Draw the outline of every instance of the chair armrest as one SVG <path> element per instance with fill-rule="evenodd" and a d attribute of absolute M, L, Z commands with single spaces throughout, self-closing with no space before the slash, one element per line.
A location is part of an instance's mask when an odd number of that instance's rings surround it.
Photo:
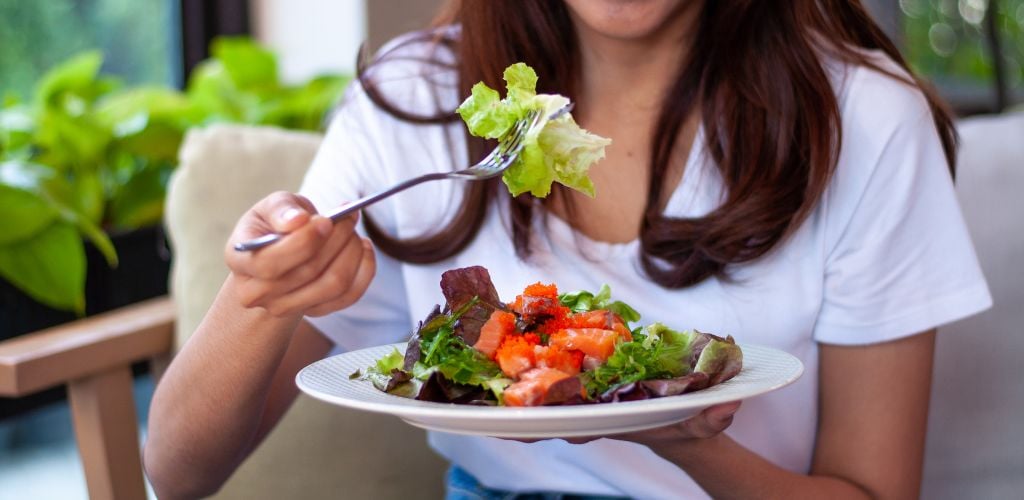
<path fill-rule="evenodd" d="M 165 296 L 121 308 L 108 312 L 0 342 L 0 396 L 11 397 L 23 396 L 107 370 L 167 354 L 172 350 L 175 312 L 172 300 Z"/>

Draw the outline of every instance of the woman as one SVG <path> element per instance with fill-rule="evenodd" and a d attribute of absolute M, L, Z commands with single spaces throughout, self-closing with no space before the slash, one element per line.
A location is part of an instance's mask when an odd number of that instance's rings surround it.
<path fill-rule="evenodd" d="M 399 41 L 362 74 L 361 85 L 351 90 L 302 189 L 303 196 L 279 193 L 258 202 L 240 221 L 228 245 L 273 231 L 289 233 L 282 242 L 249 255 L 226 251 L 230 274 L 207 317 L 169 369 L 154 397 L 144 463 L 160 498 L 192 497 L 213 492 L 276 422 L 295 396 L 294 372 L 338 346 L 348 349 L 403 340 L 411 324 L 440 301 L 437 280 L 445 269 L 470 265 L 488 266 L 501 296 L 508 297 L 533 281 L 555 282 L 563 289 L 594 289 L 607 282 L 618 299 L 641 305 L 645 320 L 733 335 L 742 342 L 778 347 L 800 357 L 807 370 L 797 384 L 744 403 L 716 406 L 689 420 L 660 429 L 571 444 L 558 439 L 532 443 L 431 433 L 431 445 L 453 462 L 449 493 L 553 492 L 650 498 L 711 497 L 915 497 L 920 483 L 935 327 L 985 309 L 991 303 L 952 191 L 951 168 L 956 145 L 949 115 L 909 76 L 906 66 L 857 1 L 591 0 L 492 2 L 456 2 L 438 30 Z M 363 227 L 374 243 L 357 235 L 355 217 L 333 226 L 318 213 L 361 194 L 428 171 L 460 168 L 479 158 L 486 145 L 468 139 L 450 113 L 477 80 L 499 89 L 502 68 L 520 60 L 538 70 L 541 89 L 574 99 L 580 125 L 615 142 L 590 173 L 598 194 L 592 199 L 561 189 L 542 202 L 528 197 L 512 199 L 496 184 L 430 183 L 381 203 L 364 214 Z"/>

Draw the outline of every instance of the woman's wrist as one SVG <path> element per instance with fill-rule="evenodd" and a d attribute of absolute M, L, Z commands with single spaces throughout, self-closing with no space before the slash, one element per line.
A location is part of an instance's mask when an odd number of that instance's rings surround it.
<path fill-rule="evenodd" d="M 291 333 L 305 316 L 300 313 L 284 315 L 274 315 L 266 308 L 258 306 L 247 306 L 242 296 L 239 280 L 245 278 L 240 278 L 233 273 L 229 273 L 216 300 L 226 306 L 224 310 L 224 320 L 242 324 L 251 332 L 267 331 L 278 332 L 283 331 Z"/>
<path fill-rule="evenodd" d="M 731 439 L 723 433 L 712 437 L 702 438 L 689 438 L 685 437 L 673 438 L 665 438 L 650 442 L 642 443 L 650 448 L 655 454 L 685 470 L 698 461 L 721 448 L 724 440 Z"/>
<path fill-rule="evenodd" d="M 247 296 L 245 280 L 253 279 L 243 276 L 239 276 L 233 272 L 229 272 L 222 288 L 221 293 L 236 307 L 243 311 L 247 316 L 261 320 L 279 322 L 293 322 L 302 318 L 303 314 L 299 313 L 283 314 L 273 314 L 268 308 L 258 305 L 250 305 Z"/>

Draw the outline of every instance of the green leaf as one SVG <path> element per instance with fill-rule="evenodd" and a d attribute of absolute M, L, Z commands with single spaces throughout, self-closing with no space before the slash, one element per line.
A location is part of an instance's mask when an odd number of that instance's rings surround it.
<path fill-rule="evenodd" d="M 513 196 L 518 196 L 528 192 L 537 198 L 545 198 L 550 192 L 552 183 L 556 180 L 555 171 L 549 167 L 543 151 L 535 141 L 528 141 L 517 159 L 503 175 L 502 179 Z"/>
<path fill-rule="evenodd" d="M 612 301 L 610 287 L 605 283 L 596 295 L 590 292 L 582 290 L 559 295 L 559 303 L 576 313 L 597 310 L 608 310 L 616 314 L 627 324 L 638 321 L 642 318 L 637 311 L 627 304 L 621 301 Z"/>
<path fill-rule="evenodd" d="M 221 95 L 237 91 L 220 61 L 206 60 L 197 65 L 192 72 L 186 88 L 186 94 L 191 103 L 195 106 L 208 118 L 212 120 L 221 120 L 235 121 L 239 119 L 231 114 L 231 110 Z"/>
<path fill-rule="evenodd" d="M 81 216 L 86 220 L 94 224 L 101 223 L 103 215 L 105 200 L 104 189 L 98 173 L 89 170 L 78 175 L 73 185 L 75 192 L 75 205 L 73 211 Z"/>
<path fill-rule="evenodd" d="M 111 199 L 108 214 L 111 224 L 116 228 L 133 229 L 159 223 L 163 214 L 163 210 L 167 179 L 169 175 L 168 169 L 153 165 L 147 165 L 135 174 L 122 186 L 116 190 Z"/>
<path fill-rule="evenodd" d="M 65 171 L 94 171 L 100 168 L 112 136 L 110 129 L 97 122 L 96 117 L 83 111 L 78 114 L 73 114 L 62 108 L 49 107 L 41 111 L 35 137 L 35 141 L 42 151 L 38 161 L 57 167 Z"/>
<path fill-rule="evenodd" d="M 593 397 L 602 393 L 614 386 L 642 380 L 679 377 L 690 372 L 689 356 L 691 343 L 694 335 L 689 332 L 676 332 L 656 322 L 637 334 L 632 341 L 617 344 L 614 353 L 607 359 L 605 364 L 588 373 L 586 380 L 587 389 Z"/>
<path fill-rule="evenodd" d="M 553 114 L 569 104 L 569 99 L 559 95 L 536 94 L 537 75 L 530 67 L 520 62 L 507 67 L 504 73 L 507 89 L 507 96 L 499 101 L 497 92 L 481 82 L 473 86 L 470 96 L 459 106 L 458 111 L 472 135 L 492 139 L 500 138 L 531 112 L 540 113 L 540 120 L 527 134 L 521 154 L 503 174 L 503 179 L 511 194 L 517 196 L 528 192 L 536 197 L 545 198 L 550 192 L 552 183 L 556 182 L 594 197 L 594 187 L 587 174 L 591 165 L 604 157 L 604 149 L 611 141 L 586 131 L 577 125 L 570 115 L 566 114 L 553 121 L 548 120 Z"/>
<path fill-rule="evenodd" d="M 60 176 L 51 167 L 28 162 L 10 161 L 0 164 L 0 185 L 32 195 L 42 202 L 42 206 L 21 200 L 25 206 L 38 211 L 38 214 L 29 215 L 30 218 L 41 214 L 49 216 L 48 222 L 57 217 L 78 227 L 81 232 L 94 243 L 112 267 L 117 265 L 118 259 L 112 243 L 99 226 L 83 213 L 79 205 L 79 199 L 74 192 L 75 188 Z M 22 221 L 15 224 L 27 224 L 32 220 L 16 215 L 12 215 L 11 221 Z M 0 236 L 0 244 L 6 243 Z"/>
<path fill-rule="evenodd" d="M 155 87 L 142 87 L 104 97 L 98 104 L 96 112 L 100 122 L 113 131 L 115 141 L 114 146 L 118 151 L 159 161 L 174 162 L 184 134 L 188 128 L 200 124 L 204 118 L 204 114 L 200 108 L 182 94 L 174 90 Z"/>
<path fill-rule="evenodd" d="M 74 226 L 64 222 L 57 222 L 30 238 L 11 245 L 0 246 L 0 275 L 39 302 L 58 309 L 71 310 L 84 315 L 85 307 L 84 289 L 86 270 L 86 261 L 83 243 Z"/>
<path fill-rule="evenodd" d="M 272 90 L 277 87 L 279 83 L 276 57 L 269 51 L 261 47 L 250 38 L 242 37 L 220 37 L 213 41 L 211 51 L 214 58 L 221 62 L 237 88 L 244 90 Z"/>
<path fill-rule="evenodd" d="M 104 257 L 108 265 L 112 268 L 116 268 L 119 264 L 119 260 L 114 246 L 108 235 L 98 226 L 83 218 L 75 218 L 73 222 L 79 230 L 97 249 Z"/>
<path fill-rule="evenodd" d="M 32 192 L 5 184 L 0 173 L 0 220 L 4 220 L 3 229 L 0 233 L 0 245 L 8 245 L 30 237 L 50 225 L 57 216 L 57 211 L 38 195 Z"/>
<path fill-rule="evenodd" d="M 0 111 L 0 151 L 6 156 L 10 157 L 19 151 L 25 151 L 26 158 L 30 153 L 29 149 L 36 127 L 36 121 L 29 108 L 24 106 L 13 106 Z"/>
<path fill-rule="evenodd" d="M 492 89 L 481 81 L 472 87 L 471 94 L 456 110 L 465 122 L 470 133 L 475 136 L 493 139 L 500 138 L 511 128 L 519 117 L 509 111 L 508 106 L 502 101 L 498 92 Z"/>
<path fill-rule="evenodd" d="M 404 362 L 404 356 L 397 349 L 393 349 L 392 352 L 376 361 L 375 367 L 378 372 L 384 374 L 390 374 L 393 369 L 402 369 Z"/>
<path fill-rule="evenodd" d="M 538 80 L 536 72 L 529 66 L 523 63 L 516 63 L 506 68 L 502 75 L 506 83 L 508 97 L 510 101 L 524 104 L 536 97 L 536 87 Z"/>
<path fill-rule="evenodd" d="M 590 167 L 605 156 L 604 150 L 612 141 L 588 132 L 577 125 L 571 116 L 565 116 L 560 119 L 548 123 L 541 132 L 538 141 L 549 166 L 554 172 L 554 177 L 559 183 L 594 197 L 594 187 L 587 174 Z"/>
<path fill-rule="evenodd" d="M 260 119 L 261 124 L 301 130 L 319 130 L 323 128 L 326 113 L 339 100 L 348 84 L 350 79 L 346 77 L 334 76 L 324 76 L 313 79 L 301 87 L 282 90 L 280 94 L 263 104 Z"/>
<path fill-rule="evenodd" d="M 218 60 L 208 60 L 197 66 L 190 78 L 186 93 L 191 102 L 203 114 L 206 122 L 257 123 L 260 115 L 261 97 L 254 92 L 244 91 L 237 86 L 223 64 Z"/>
<path fill-rule="evenodd" d="M 36 90 L 36 98 L 37 104 L 45 106 L 53 106 L 60 105 L 65 93 L 71 93 L 78 94 L 83 97 L 95 97 L 96 86 L 100 68 L 103 62 L 103 57 L 101 51 L 89 51 L 80 54 L 54 67 L 41 78 Z"/>

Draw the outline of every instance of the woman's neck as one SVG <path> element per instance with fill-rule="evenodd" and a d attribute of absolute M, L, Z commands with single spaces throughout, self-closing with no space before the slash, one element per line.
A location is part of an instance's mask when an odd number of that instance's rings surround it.
<path fill-rule="evenodd" d="M 685 3 L 657 29 L 644 37 L 626 39 L 609 36 L 596 31 L 575 19 L 574 23 L 579 39 L 581 62 L 580 100 L 585 104 L 600 102 L 600 108 L 646 110 L 655 111 L 659 109 L 665 93 L 677 74 L 691 47 L 694 39 L 702 2 L 692 1 Z"/>

